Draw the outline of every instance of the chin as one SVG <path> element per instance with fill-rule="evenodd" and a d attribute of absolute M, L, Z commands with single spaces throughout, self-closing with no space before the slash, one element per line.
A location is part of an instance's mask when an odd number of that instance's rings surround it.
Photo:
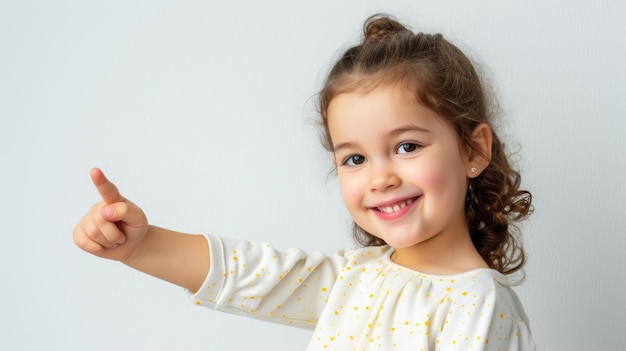
<path fill-rule="evenodd" d="M 384 237 L 378 237 L 383 240 L 390 246 L 396 249 L 401 249 L 413 247 L 419 244 L 425 240 L 420 238 L 400 237 L 391 237 L 388 236 Z"/>
<path fill-rule="evenodd" d="M 396 249 L 401 249 L 414 247 L 434 237 L 434 235 L 416 235 L 417 230 L 407 230 L 405 231 L 393 232 L 386 235 L 377 236 L 386 242 L 390 246 Z"/>

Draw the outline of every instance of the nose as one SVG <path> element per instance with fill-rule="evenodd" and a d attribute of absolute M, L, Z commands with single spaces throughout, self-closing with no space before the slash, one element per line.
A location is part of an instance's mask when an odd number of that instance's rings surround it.
<path fill-rule="evenodd" d="M 394 188 L 400 185 L 401 181 L 400 177 L 397 173 L 395 169 L 389 162 L 385 162 L 372 167 L 370 182 L 370 191 L 383 191 L 389 189 Z"/>

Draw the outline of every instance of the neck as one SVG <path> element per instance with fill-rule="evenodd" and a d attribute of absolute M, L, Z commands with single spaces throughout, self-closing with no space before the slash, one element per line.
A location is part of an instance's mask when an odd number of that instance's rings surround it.
<path fill-rule="evenodd" d="M 469 235 L 469 231 L 466 227 L 465 230 L 456 231 L 448 233 L 441 233 L 429 239 L 414 246 L 405 248 L 396 248 L 391 258 L 393 262 L 422 273 L 435 274 L 455 274 L 479 268 L 489 268 L 474 246 Z"/>

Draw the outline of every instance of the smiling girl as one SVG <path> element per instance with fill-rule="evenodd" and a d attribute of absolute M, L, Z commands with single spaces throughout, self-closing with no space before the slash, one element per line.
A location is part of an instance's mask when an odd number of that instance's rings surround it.
<path fill-rule="evenodd" d="M 393 261 L 402 265 L 424 273 L 451 274 L 488 266 L 472 243 L 465 215 L 465 202 L 468 179 L 476 177 L 488 164 L 482 157 L 472 157 L 461 149 L 457 136 L 451 126 L 433 111 L 416 102 L 411 90 L 394 84 L 379 87 L 368 92 L 359 91 L 338 94 L 328 106 L 327 117 L 343 198 L 352 217 L 362 229 L 394 248 Z M 491 132 L 485 123 L 474 130 L 473 140 L 488 156 L 491 144 Z"/>
<path fill-rule="evenodd" d="M 81 220 L 73 233 L 77 246 L 97 256 L 118 260 L 132 267 L 189 289 L 196 304 L 215 309 L 314 330 L 307 350 L 535 350 L 527 318 L 506 276 L 521 269 L 525 261 L 521 246 L 514 234 L 514 222 L 525 218 L 532 210 L 530 193 L 520 189 L 520 174 L 509 166 L 503 146 L 492 127 L 490 107 L 481 82 L 467 56 L 440 35 L 415 34 L 391 18 L 376 15 L 365 22 L 363 42 L 345 51 L 332 69 L 318 98 L 327 147 L 333 154 L 343 199 L 354 221 L 354 235 L 363 248 L 342 251 L 330 256 L 295 249 L 279 252 L 269 245 L 223 239 L 210 235 L 188 235 L 149 225 L 143 210 L 121 196 L 116 187 L 97 169 L 92 170 L 92 179 L 102 198 Z"/>

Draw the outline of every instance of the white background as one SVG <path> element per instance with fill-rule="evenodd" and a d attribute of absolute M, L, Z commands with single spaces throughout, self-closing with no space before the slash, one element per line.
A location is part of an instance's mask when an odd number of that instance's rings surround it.
<path fill-rule="evenodd" d="M 350 222 L 339 197 L 328 154 L 319 145 L 316 126 L 315 94 L 336 54 L 358 40 L 363 20 L 377 11 L 393 14 L 416 30 L 441 32 L 487 67 L 500 94 L 506 120 L 501 127 L 511 149 L 518 151 L 525 187 L 533 192 L 537 212 L 523 226 L 529 258 L 526 282 L 517 289 L 529 315 L 535 339 L 541 350 L 618 350 L 626 343 L 625 252 L 626 144 L 626 46 L 625 3 L 621 1 L 398 1 L 105 1 L 0 1 L 0 278 L 0 349 L 5 350 L 299 350 L 305 347 L 310 332 L 227 315 L 192 306 L 183 290 L 110 261 L 94 258 L 75 247 L 70 236 L 74 225 L 98 197 L 89 180 L 89 168 L 99 165 L 128 197 L 144 207 L 152 223 L 174 229 L 270 242 L 280 248 L 296 247 L 329 252 L 351 245 Z"/>

